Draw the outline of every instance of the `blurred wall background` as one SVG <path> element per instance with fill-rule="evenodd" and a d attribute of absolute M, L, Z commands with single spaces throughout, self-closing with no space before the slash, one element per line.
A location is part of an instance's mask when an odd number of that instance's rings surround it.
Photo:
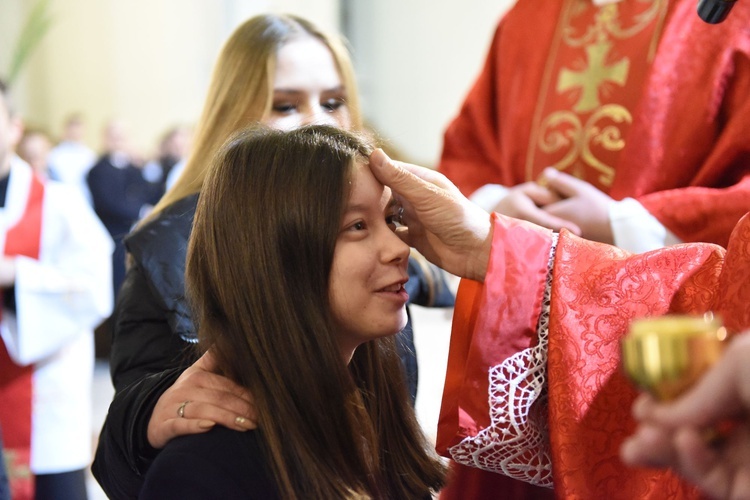
<path fill-rule="evenodd" d="M 198 118 L 214 61 L 225 39 L 244 19 L 261 12 L 290 12 L 307 17 L 325 29 L 341 32 L 350 41 L 362 91 L 366 117 L 384 137 L 414 161 L 433 167 L 439 156 L 443 130 L 453 116 L 480 69 L 496 23 L 513 0 L 468 0 L 464 2 L 421 0 L 48 0 L 51 25 L 13 85 L 14 101 L 29 125 L 43 128 L 55 138 L 60 133 L 63 120 L 73 112 L 82 112 L 87 122 L 87 143 L 96 150 L 100 150 L 100 129 L 109 118 L 118 117 L 127 123 L 135 147 L 145 155 L 151 154 L 162 131 L 175 124 L 192 124 Z M 38 0 L 0 0 L 0 75 L 6 75 L 14 47 L 24 23 Z"/>

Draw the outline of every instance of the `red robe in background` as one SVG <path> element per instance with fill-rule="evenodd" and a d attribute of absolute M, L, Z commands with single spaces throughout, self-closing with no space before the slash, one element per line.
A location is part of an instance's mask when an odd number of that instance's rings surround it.
<path fill-rule="evenodd" d="M 732 234 L 727 251 L 717 245 L 696 243 L 679 245 L 637 255 L 603 244 L 588 241 L 562 231 L 555 246 L 555 234 L 531 224 L 499 216 L 494 217 L 493 248 L 485 283 L 463 281 L 458 295 L 437 442 L 439 452 L 475 469 L 463 468 L 440 498 L 539 498 L 553 492 L 509 479 L 507 475 L 542 487 L 553 488 L 555 497 L 588 499 L 611 498 L 644 499 L 699 498 L 698 492 L 668 471 L 628 468 L 618 460 L 620 444 L 636 427 L 629 413 L 637 392 L 619 369 L 619 342 L 634 318 L 659 316 L 670 313 L 701 314 L 710 310 L 720 315 L 730 331 L 737 332 L 750 327 L 750 214 L 742 219 Z"/>
<path fill-rule="evenodd" d="M 670 231 L 683 241 L 708 241 L 724 246 L 734 225 L 750 206 L 750 2 L 738 2 L 726 20 L 718 25 L 705 24 L 696 14 L 696 0 L 623 0 L 598 7 L 589 0 L 518 0 L 499 25 L 482 71 L 458 115 L 446 131 L 440 169 L 467 195 L 486 184 L 511 186 L 536 179 L 547 165 L 584 179 L 617 200 L 633 196 Z"/>

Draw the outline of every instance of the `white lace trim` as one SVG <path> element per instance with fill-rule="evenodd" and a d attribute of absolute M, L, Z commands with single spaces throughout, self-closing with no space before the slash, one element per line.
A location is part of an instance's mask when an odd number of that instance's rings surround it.
<path fill-rule="evenodd" d="M 505 475 L 537 486 L 553 488 L 547 417 L 546 369 L 552 272 L 558 235 L 554 233 L 548 263 L 548 270 L 543 297 L 542 308 L 537 328 L 539 340 L 538 345 L 517 353 L 498 365 L 491 367 L 489 373 L 489 402 L 491 425 L 474 436 L 466 438 L 448 450 L 453 460 L 461 464 Z"/>

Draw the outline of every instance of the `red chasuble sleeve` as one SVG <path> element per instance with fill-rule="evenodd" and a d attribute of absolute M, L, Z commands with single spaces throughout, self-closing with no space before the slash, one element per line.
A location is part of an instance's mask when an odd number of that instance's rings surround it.
<path fill-rule="evenodd" d="M 496 32 L 481 74 L 474 84 L 462 106 L 462 110 L 445 133 L 443 150 L 439 168 L 467 197 L 484 185 L 490 183 L 512 185 L 510 179 L 501 180 L 501 152 L 498 111 L 499 89 L 493 83 L 499 76 L 499 58 L 496 53 L 499 49 L 496 41 L 501 35 L 500 26 Z"/>
<path fill-rule="evenodd" d="M 738 220 L 750 209 L 750 76 L 750 5 L 735 10 L 719 27 L 695 21 L 694 5 L 690 2 L 674 11 L 672 19 L 660 42 L 659 56 L 654 64 L 636 119 L 628 150 L 623 153 L 623 167 L 640 172 L 639 164 L 647 166 L 648 174 L 633 182 L 636 191 L 622 196 L 633 196 L 666 227 L 683 241 L 705 241 L 727 246 L 729 236 Z"/>
<path fill-rule="evenodd" d="M 442 451 L 456 444 L 464 437 L 473 435 L 490 425 L 487 372 L 498 362 L 539 343 L 536 332 L 543 294 L 552 239 L 552 233 L 532 224 L 493 215 L 494 241 L 503 243 L 494 246 L 487 275 L 493 277 L 483 284 L 468 280 L 461 283 L 455 308 L 446 380 L 439 423 L 441 429 L 453 429 L 450 433 L 442 432 L 438 434 L 437 448 Z"/>
<path fill-rule="evenodd" d="M 750 327 L 750 217 L 746 216 L 736 227 L 727 251 L 712 244 L 684 244 L 638 255 L 562 233 L 555 248 L 548 302 L 539 300 L 540 275 L 546 275 L 550 234 L 502 217 L 496 217 L 492 257 L 484 285 L 471 284 L 459 290 L 444 399 L 438 431 L 438 449 L 460 463 L 490 471 L 473 475 L 472 491 L 483 491 L 484 477 L 497 472 L 541 486 L 553 487 L 557 498 L 698 498 L 697 491 L 667 471 L 629 468 L 620 462 L 618 452 L 622 440 L 635 428 L 629 412 L 637 393 L 619 370 L 619 342 L 632 318 L 677 313 L 701 313 L 712 310 L 722 315 L 729 329 L 736 332 Z M 512 296 L 515 305 L 527 301 L 526 314 L 549 310 L 548 333 L 542 316 L 538 336 L 529 333 L 540 317 L 528 316 L 524 322 L 504 322 L 505 296 Z M 530 389 L 535 392 L 531 405 L 508 404 Z M 520 232 L 536 236 L 523 238 L 515 237 L 517 223 Z M 487 485 L 486 498 L 500 498 Z M 508 250 L 526 245 L 525 250 Z M 523 265 L 511 260 L 523 259 Z"/>

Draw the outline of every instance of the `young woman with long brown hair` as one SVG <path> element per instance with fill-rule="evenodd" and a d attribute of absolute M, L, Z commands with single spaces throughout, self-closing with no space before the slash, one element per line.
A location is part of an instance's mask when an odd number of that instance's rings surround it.
<path fill-rule="evenodd" d="M 199 332 L 201 351 L 211 350 L 221 372 L 255 396 L 259 430 L 241 433 L 222 427 L 172 440 L 151 466 L 141 498 L 427 498 L 442 486 L 445 469 L 420 429 L 410 402 L 394 336 L 406 325 L 408 247 L 395 234 L 399 210 L 388 189 L 375 180 L 367 165 L 371 147 L 357 136 L 332 127 L 314 126 L 287 132 L 264 129 L 246 130 L 229 141 L 210 169 L 199 200 L 188 250 L 186 280 Z"/>

